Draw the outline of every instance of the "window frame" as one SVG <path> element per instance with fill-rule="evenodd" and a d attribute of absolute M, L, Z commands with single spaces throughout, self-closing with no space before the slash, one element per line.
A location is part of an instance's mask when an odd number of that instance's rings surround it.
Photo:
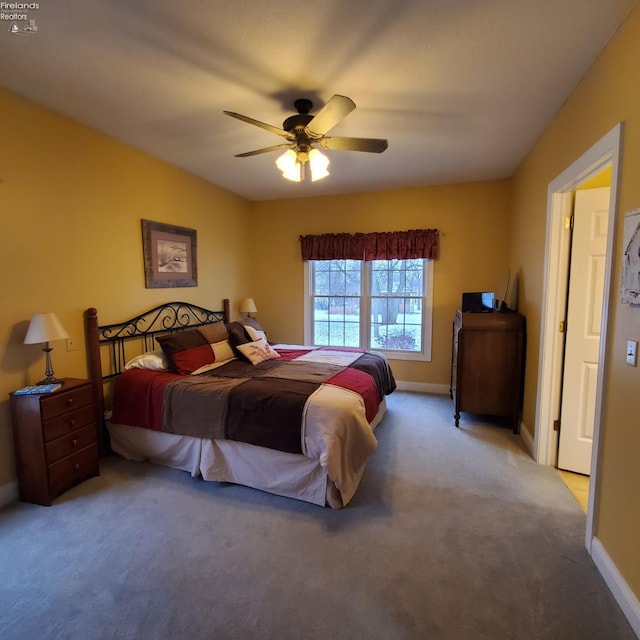
<path fill-rule="evenodd" d="M 372 261 L 360 261 L 361 284 L 360 299 L 360 348 L 367 348 L 384 353 L 389 359 L 400 360 L 431 361 L 432 351 L 433 301 L 434 260 L 424 258 L 423 269 L 422 322 L 422 351 L 414 351 L 392 350 L 368 346 L 371 342 L 371 299 L 378 296 L 371 296 Z M 322 261 L 304 261 L 304 344 L 312 345 L 313 327 L 313 282 L 314 272 L 313 263 Z M 415 297 L 413 296 L 399 296 L 403 297 Z"/>

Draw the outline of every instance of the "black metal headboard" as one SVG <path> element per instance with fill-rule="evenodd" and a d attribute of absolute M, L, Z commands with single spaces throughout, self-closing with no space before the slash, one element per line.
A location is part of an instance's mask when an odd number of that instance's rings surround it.
<path fill-rule="evenodd" d="M 127 360 L 125 349 L 125 343 L 130 340 L 137 339 L 141 340 L 143 352 L 155 349 L 155 336 L 178 332 L 219 321 L 229 322 L 228 300 L 224 300 L 225 308 L 221 311 L 212 311 L 193 304 L 182 302 L 172 302 L 161 305 L 133 318 L 120 323 L 105 325 L 97 325 L 97 310 L 89 309 L 85 312 L 88 320 L 92 320 L 95 312 L 95 319 L 98 345 L 108 345 L 111 364 L 109 373 L 104 374 L 102 368 L 100 376 L 104 381 L 120 374 Z"/>
<path fill-rule="evenodd" d="M 213 311 L 187 302 L 169 302 L 123 322 L 106 325 L 99 325 L 97 308 L 88 308 L 84 314 L 89 376 L 94 382 L 99 425 L 102 429 L 104 425 L 104 382 L 119 375 L 122 371 L 128 359 L 125 346 L 129 341 L 138 340 L 141 345 L 141 352 L 155 349 L 155 338 L 160 335 L 178 332 L 219 321 L 230 322 L 230 310 L 229 299 L 224 299 L 222 311 Z M 103 371 L 102 353 L 105 348 L 109 356 L 109 368 L 107 373 Z"/>

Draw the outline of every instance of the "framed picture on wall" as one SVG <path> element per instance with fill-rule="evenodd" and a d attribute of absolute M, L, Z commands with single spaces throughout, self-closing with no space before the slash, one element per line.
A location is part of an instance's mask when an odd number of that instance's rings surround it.
<path fill-rule="evenodd" d="M 622 271 L 621 294 L 621 302 L 636 305 L 640 305 L 640 209 L 636 209 L 626 214 L 624 222 L 623 258 Z"/>
<path fill-rule="evenodd" d="M 197 230 L 142 219 L 142 232 L 145 278 L 146 288 L 191 287 L 197 286 Z"/>

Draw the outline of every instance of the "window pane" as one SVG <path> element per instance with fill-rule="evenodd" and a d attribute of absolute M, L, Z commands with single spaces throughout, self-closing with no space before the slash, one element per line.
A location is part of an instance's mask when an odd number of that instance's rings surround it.
<path fill-rule="evenodd" d="M 372 263 L 370 346 L 387 350 L 422 351 L 422 303 L 424 292 L 424 260 L 380 260 Z"/>
<path fill-rule="evenodd" d="M 344 295 L 346 292 L 346 279 L 345 272 L 336 270 L 337 271 L 331 271 L 330 276 L 330 280 L 329 293 L 334 296 L 339 295 Z"/>
<path fill-rule="evenodd" d="M 378 270 L 385 271 L 389 269 L 389 262 L 391 261 L 385 260 L 374 260 L 376 261 L 372 261 L 372 267 L 374 271 Z"/>
<path fill-rule="evenodd" d="M 313 329 L 313 337 L 312 341 L 314 345 L 318 345 L 325 346 L 329 344 L 328 336 L 329 334 L 329 323 L 325 321 L 314 320 Z"/>
<path fill-rule="evenodd" d="M 372 272 L 371 293 L 375 295 L 376 294 L 387 294 L 389 290 L 389 274 L 387 270 L 378 269 L 374 269 Z"/>
<path fill-rule="evenodd" d="M 360 296 L 361 292 L 361 275 L 359 270 L 357 271 L 348 271 L 346 275 L 346 294 L 353 296 Z"/>
<path fill-rule="evenodd" d="M 331 323 L 329 329 L 329 345 L 342 346 L 344 343 L 344 325 L 337 323 Z"/>
<path fill-rule="evenodd" d="M 327 295 L 329 292 L 329 275 L 327 271 L 317 271 L 314 273 L 313 284 L 313 293 L 317 295 Z"/>
<path fill-rule="evenodd" d="M 424 271 L 422 264 L 418 265 L 413 264 L 409 264 L 406 273 L 406 286 L 405 293 L 410 295 L 422 297 L 423 293 Z M 416 262 L 414 261 L 406 261 L 409 262 Z"/>
<path fill-rule="evenodd" d="M 329 297 L 315 297 L 313 301 L 313 313 L 312 336 L 312 340 L 313 344 L 322 345 L 328 345 L 328 313 Z"/>

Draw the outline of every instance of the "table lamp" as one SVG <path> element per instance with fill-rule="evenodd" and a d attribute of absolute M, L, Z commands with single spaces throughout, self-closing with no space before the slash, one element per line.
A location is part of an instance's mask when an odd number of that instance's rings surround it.
<path fill-rule="evenodd" d="M 52 366 L 50 353 L 52 349 L 49 344 L 52 341 L 69 338 L 67 333 L 54 313 L 46 313 L 42 314 L 34 314 L 31 320 L 24 342 L 26 344 L 44 343 L 43 350 L 46 356 L 46 363 L 45 378 L 36 384 L 47 384 L 61 382 L 61 380 L 54 377 L 54 372 Z"/>
<path fill-rule="evenodd" d="M 247 317 L 251 317 L 251 313 L 257 313 L 257 308 L 253 299 L 251 298 L 246 298 L 242 303 L 240 308 L 240 312 L 246 314 Z"/>

